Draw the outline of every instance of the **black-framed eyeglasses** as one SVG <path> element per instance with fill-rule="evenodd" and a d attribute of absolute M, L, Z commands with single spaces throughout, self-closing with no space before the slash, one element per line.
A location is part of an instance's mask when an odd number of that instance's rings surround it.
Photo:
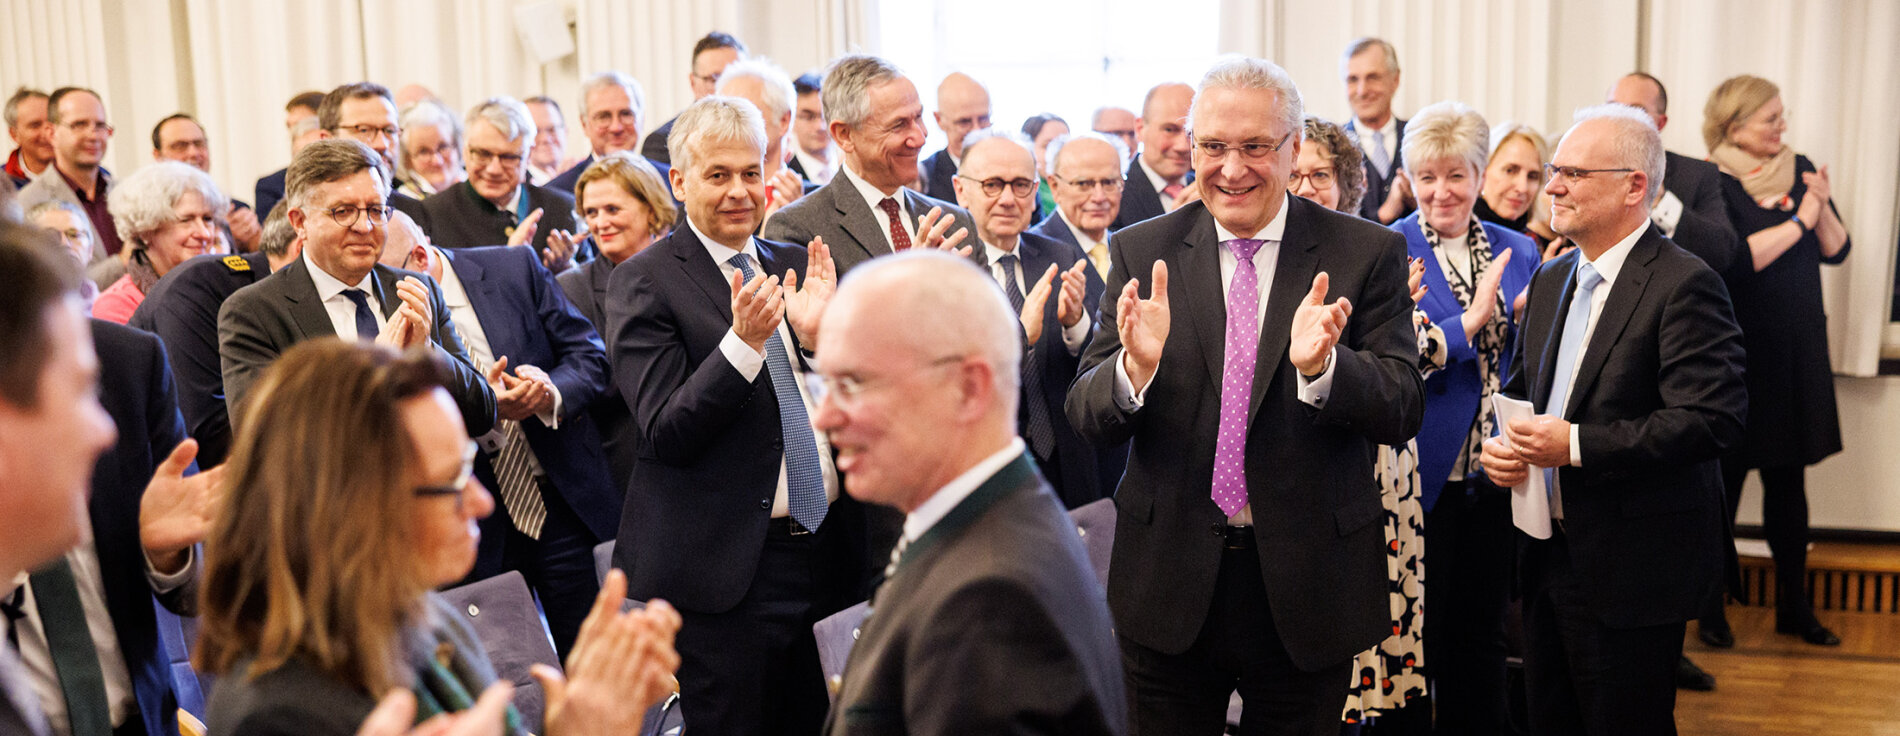
<path fill-rule="evenodd" d="M 1051 175 L 1051 179 L 1058 181 L 1067 186 L 1073 187 L 1083 192 L 1089 192 L 1100 189 L 1108 193 L 1118 192 L 1124 185 L 1124 179 L 1119 177 L 1096 179 L 1083 179 L 1077 180 L 1064 178 L 1059 176 Z"/>
<path fill-rule="evenodd" d="M 1315 190 L 1331 190 L 1335 184 L 1335 180 L 1332 170 L 1328 168 L 1305 173 L 1295 171 L 1289 177 L 1287 187 L 1289 191 L 1297 190 L 1303 181 L 1309 182 Z"/>
<path fill-rule="evenodd" d="M 451 484 L 435 486 L 419 486 L 413 490 L 415 497 L 423 498 L 450 496 L 457 499 L 457 508 L 461 505 L 461 499 L 473 475 L 475 458 L 478 452 L 478 444 L 471 439 L 465 446 L 463 461 L 458 475 Z"/>
<path fill-rule="evenodd" d="M 386 126 L 378 126 L 366 124 L 360 124 L 351 126 L 339 126 L 338 132 L 347 133 L 357 140 L 367 142 L 373 140 L 380 135 L 392 141 L 397 140 L 401 131 L 400 127 L 392 125 Z"/>
<path fill-rule="evenodd" d="M 1031 196 L 1037 188 L 1037 183 L 1034 179 L 1021 178 L 1006 180 L 999 178 L 984 179 L 980 180 L 973 177 L 957 174 L 960 178 L 978 183 L 987 196 L 999 196 L 1006 186 L 1015 196 L 1025 198 Z"/>
<path fill-rule="evenodd" d="M 476 168 L 486 167 L 490 162 L 499 160 L 505 168 L 513 168 L 519 166 L 525 158 L 521 155 L 516 153 L 500 153 L 478 148 L 469 148 L 467 154 L 467 162 Z"/>
<path fill-rule="evenodd" d="M 1591 175 L 1601 173 L 1630 173 L 1638 170 L 1631 168 L 1609 168 L 1591 169 L 1569 166 L 1556 166 L 1546 163 L 1542 167 L 1547 179 L 1554 181 L 1572 182 L 1587 178 Z"/>
<path fill-rule="evenodd" d="M 324 209 L 337 225 L 347 229 L 352 227 L 364 213 L 368 213 L 370 222 L 377 225 L 386 224 L 393 212 L 393 208 L 385 204 L 377 204 L 368 206 L 348 205 L 341 205 Z"/>
<path fill-rule="evenodd" d="M 839 375 L 807 374 L 808 379 L 817 379 L 807 381 L 808 389 L 816 389 L 813 398 L 815 403 L 821 403 L 828 397 L 842 408 L 848 408 L 856 405 L 866 391 L 882 382 L 893 380 L 896 376 L 880 378 L 862 378 L 851 374 Z M 923 369 L 931 369 L 959 362 L 965 359 L 965 355 L 952 355 L 935 359 L 924 364 Z"/>
<path fill-rule="evenodd" d="M 1202 154 L 1212 160 L 1221 160 L 1231 151 L 1239 151 L 1245 158 L 1256 160 L 1261 159 L 1272 153 L 1279 152 L 1294 134 L 1290 131 L 1275 143 L 1252 142 L 1233 144 L 1217 140 L 1195 138 L 1193 142 L 1197 150 Z"/>

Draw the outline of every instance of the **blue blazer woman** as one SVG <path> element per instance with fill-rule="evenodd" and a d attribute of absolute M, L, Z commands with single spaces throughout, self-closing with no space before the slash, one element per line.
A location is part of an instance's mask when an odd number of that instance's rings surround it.
<path fill-rule="evenodd" d="M 1462 328 L 1463 310 L 1419 223 L 1419 214 L 1415 212 L 1389 226 L 1406 237 L 1409 258 L 1421 258 L 1426 266 L 1423 283 L 1428 289 L 1419 304 L 1433 323 L 1442 327 L 1447 343 L 1447 364 L 1425 381 L 1425 411 L 1421 430 L 1417 438 L 1422 504 L 1427 511 L 1432 509 L 1468 436 L 1479 411 L 1483 385 L 1478 356 Z M 1512 302 L 1528 286 L 1539 261 L 1538 252 L 1529 237 L 1491 223 L 1481 223 L 1495 259 L 1508 249 L 1513 254 L 1501 279 L 1499 291 L 1510 326 L 1498 368 L 1500 385 L 1510 374 L 1511 343 L 1518 333 Z"/>

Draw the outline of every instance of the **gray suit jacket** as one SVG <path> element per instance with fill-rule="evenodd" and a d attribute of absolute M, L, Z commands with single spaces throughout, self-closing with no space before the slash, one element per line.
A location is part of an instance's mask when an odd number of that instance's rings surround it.
<path fill-rule="evenodd" d="M 878 221 L 847 175 L 841 172 L 830 183 L 773 214 L 764 225 L 762 238 L 806 246 L 815 237 L 822 237 L 829 247 L 839 275 L 872 257 L 893 253 L 888 232 L 879 226 Z M 969 232 L 961 243 L 981 250 L 974 222 L 966 209 L 905 189 L 900 192 L 904 204 L 902 210 L 913 226 L 934 207 L 940 207 L 957 221 L 946 233 L 953 234 L 961 227 Z"/>
<path fill-rule="evenodd" d="M 301 257 L 280 270 L 234 293 L 220 308 L 218 319 L 219 348 L 227 406 L 233 420 L 242 416 L 240 411 L 251 387 L 269 364 L 298 342 L 337 334 L 304 261 Z M 396 284 L 403 276 L 415 276 L 428 287 L 434 324 L 430 334 L 451 377 L 448 390 L 460 406 L 469 436 L 480 436 L 493 428 L 496 418 L 496 397 L 481 374 L 475 370 L 453 326 L 439 287 L 429 275 L 400 270 L 379 264 L 374 267 L 372 281 L 385 318 L 395 313 L 401 304 L 396 294 Z"/>
<path fill-rule="evenodd" d="M 1001 469 L 907 549 L 899 567 L 878 593 L 849 658 L 826 734 L 1121 734 L 1127 731 L 1122 667 L 1109 612 L 1074 525 L 1025 453 Z"/>

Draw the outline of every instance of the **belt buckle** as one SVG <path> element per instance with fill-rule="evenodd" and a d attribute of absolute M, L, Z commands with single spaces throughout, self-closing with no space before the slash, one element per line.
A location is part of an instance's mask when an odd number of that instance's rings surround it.
<path fill-rule="evenodd" d="M 788 527 L 790 536 L 799 536 L 813 534 L 810 530 L 802 526 L 795 518 L 787 517 Z"/>

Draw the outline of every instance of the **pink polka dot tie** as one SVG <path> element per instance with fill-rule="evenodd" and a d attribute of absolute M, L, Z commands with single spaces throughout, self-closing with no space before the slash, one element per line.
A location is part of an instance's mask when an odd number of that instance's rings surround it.
<path fill-rule="evenodd" d="M 1258 277 L 1253 258 L 1264 241 L 1251 239 L 1235 239 L 1224 242 L 1237 259 L 1236 268 L 1227 295 L 1227 313 L 1219 427 L 1212 479 L 1211 498 L 1226 516 L 1231 517 L 1247 504 L 1246 457 L 1247 421 L 1258 343 Z"/>

